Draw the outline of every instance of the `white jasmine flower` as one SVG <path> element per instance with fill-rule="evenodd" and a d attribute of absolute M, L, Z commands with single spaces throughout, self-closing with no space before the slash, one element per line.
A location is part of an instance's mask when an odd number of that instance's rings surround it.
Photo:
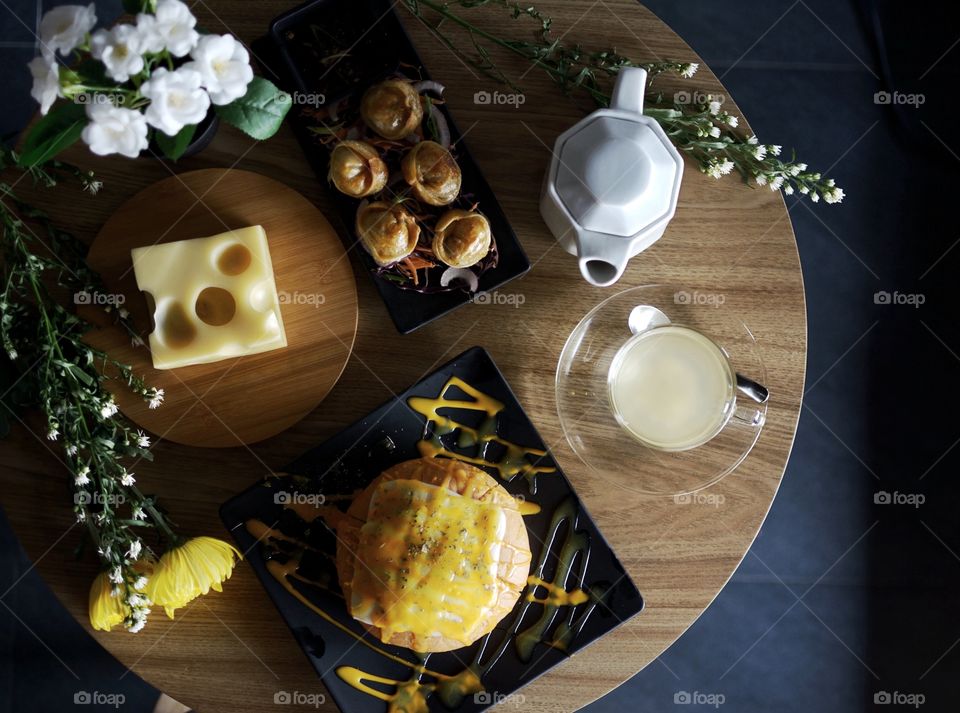
<path fill-rule="evenodd" d="M 120 597 L 122 593 L 122 589 L 119 587 L 115 586 L 113 587 L 112 587 L 110 592 L 110 596 L 115 598 Z"/>
<path fill-rule="evenodd" d="M 203 85 L 207 90 L 213 103 L 217 105 L 225 105 L 244 95 L 253 75 L 247 50 L 231 35 L 204 35 L 190 53 L 192 60 L 183 66 L 198 71 L 202 77 Z"/>
<path fill-rule="evenodd" d="M 767 151 L 767 147 L 763 145 L 757 145 L 753 151 L 754 157 L 758 160 L 762 160 L 766 157 Z"/>
<path fill-rule="evenodd" d="M 819 202 L 820 197 L 818 193 L 814 192 L 810 192 L 810 199 L 815 203 Z"/>
<path fill-rule="evenodd" d="M 726 115 L 726 121 L 729 126 L 733 128 L 737 128 L 739 121 L 737 116 L 731 115 Z"/>
<path fill-rule="evenodd" d="M 809 193 L 809 189 L 806 185 L 801 185 L 799 189 L 801 194 L 805 195 Z"/>
<path fill-rule="evenodd" d="M 127 604 L 134 608 L 140 609 L 148 605 L 151 601 L 144 596 L 136 593 L 131 593 L 127 599 Z"/>
<path fill-rule="evenodd" d="M 137 506 L 132 509 L 132 518 L 135 520 L 146 520 L 146 515 L 142 508 Z"/>
<path fill-rule="evenodd" d="M 794 176 L 798 176 L 801 171 L 800 166 L 795 164 L 789 167 L 788 171 L 789 175 Z"/>
<path fill-rule="evenodd" d="M 77 486 L 83 486 L 90 483 L 89 473 L 89 469 L 87 466 L 83 466 L 75 475 L 74 481 Z"/>
<path fill-rule="evenodd" d="M 794 193 L 794 189 L 792 185 L 788 184 L 783 189 L 785 194 L 787 195 L 791 195 Z"/>
<path fill-rule="evenodd" d="M 835 182 L 834 179 L 829 179 L 826 181 L 826 185 L 830 187 L 834 187 L 835 186 Z"/>
<path fill-rule="evenodd" d="M 712 115 L 716 115 L 720 112 L 721 102 L 714 100 L 709 102 L 708 107 L 709 113 Z"/>
<path fill-rule="evenodd" d="M 142 544 L 140 540 L 133 540 L 130 544 L 127 555 L 130 559 L 135 560 L 139 558 L 142 548 Z"/>
<path fill-rule="evenodd" d="M 117 413 L 118 409 L 112 397 L 102 404 L 100 412 L 103 418 L 108 418 L 112 416 Z M 97 154 L 99 152 L 93 151 Z"/>
<path fill-rule="evenodd" d="M 158 0 L 154 14 L 141 13 L 137 15 L 137 27 L 143 37 L 143 52 L 158 53 L 167 48 L 174 57 L 182 57 L 188 54 L 196 45 L 199 39 L 199 34 L 194 28 L 197 21 L 187 5 L 179 0 Z"/>
<path fill-rule="evenodd" d="M 781 176 L 776 176 L 771 182 L 770 180 L 769 187 L 771 191 L 779 190 L 782 186 L 784 182 L 784 178 Z"/>
<path fill-rule="evenodd" d="M 12 348 L 8 350 L 8 356 L 10 360 L 16 360 L 19 356 L 17 351 L 15 351 L 17 350 Z"/>
<path fill-rule="evenodd" d="M 752 145 L 756 145 L 758 144 L 758 140 L 756 136 L 752 135 L 747 139 L 746 143 Z"/>
<path fill-rule="evenodd" d="M 709 131 L 709 135 L 714 138 L 718 138 L 721 136 L 721 132 L 720 128 L 716 126 L 712 126 Z"/>
<path fill-rule="evenodd" d="M 56 441 L 59 435 L 60 435 L 58 429 L 55 427 L 51 427 L 48 431 L 46 435 L 47 439 L 51 441 Z"/>
<path fill-rule="evenodd" d="M 685 78 L 691 78 L 697 71 L 699 67 L 699 63 L 688 63 L 683 66 L 680 71 L 680 75 Z"/>
<path fill-rule="evenodd" d="M 95 5 L 92 3 L 87 6 L 77 5 L 64 5 L 56 7 L 45 13 L 40 23 L 39 30 L 40 41 L 45 54 L 53 55 L 58 50 L 64 57 L 82 43 L 87 33 L 96 25 Z"/>
<path fill-rule="evenodd" d="M 121 476 L 120 481 L 123 486 L 129 487 L 135 484 L 136 481 L 133 474 L 128 472 L 124 471 Z"/>
<path fill-rule="evenodd" d="M 143 629 L 146 623 L 145 617 L 144 619 L 137 619 L 129 626 L 127 628 L 130 633 L 137 633 Z"/>
<path fill-rule="evenodd" d="M 109 30 L 101 29 L 91 35 L 91 54 L 93 58 L 102 61 L 106 68 L 109 76 L 119 82 L 125 82 L 133 75 L 137 74 L 144 68 L 144 61 L 141 55 L 142 38 L 137 28 L 129 24 L 119 24 Z"/>
<path fill-rule="evenodd" d="M 106 558 L 110 558 L 111 554 L 111 549 L 108 545 L 106 548 L 100 547 L 98 549 L 98 553 L 101 557 Z"/>
<path fill-rule="evenodd" d="M 139 590 L 143 590 L 146 586 L 148 582 L 148 578 L 144 576 L 139 576 L 133 584 L 134 589 Z"/>
<path fill-rule="evenodd" d="M 755 181 L 757 185 L 762 186 L 767 184 L 767 177 L 762 174 L 760 174 L 755 177 Z"/>
<path fill-rule="evenodd" d="M 137 445 L 142 448 L 150 448 L 150 440 L 148 436 L 142 431 L 138 430 L 137 435 Z"/>
<path fill-rule="evenodd" d="M 736 167 L 733 161 L 729 159 L 725 159 L 720 165 L 720 171 L 722 175 L 728 175 Z"/>
<path fill-rule="evenodd" d="M 164 399 L 164 389 L 153 389 L 153 395 L 149 398 L 148 407 L 151 409 L 156 409 L 163 403 Z"/>
<path fill-rule="evenodd" d="M 148 123 L 171 137 L 175 135 L 185 126 L 197 124 L 205 117 L 210 106 L 210 97 L 201 87 L 202 78 L 199 72 L 192 69 L 184 68 L 171 72 L 161 67 L 154 71 L 149 80 L 141 85 L 140 93 L 151 100 L 145 112 L 145 117 Z"/>
<path fill-rule="evenodd" d="M 65 452 L 67 456 L 75 456 L 78 452 L 78 447 L 74 444 L 70 444 L 65 447 Z"/>
<path fill-rule="evenodd" d="M 800 171 L 806 171 L 808 167 L 806 163 L 800 163 L 796 164 Z"/>
<path fill-rule="evenodd" d="M 775 156 L 779 156 L 782 150 L 782 146 L 778 145 L 769 145 L 765 147 L 771 154 Z"/>
<path fill-rule="evenodd" d="M 86 512 L 81 510 L 76 513 L 76 518 L 78 523 L 82 523 L 86 521 Z"/>
<path fill-rule="evenodd" d="M 823 195 L 825 202 L 831 204 L 843 202 L 842 201 L 845 195 L 843 189 L 838 187 L 832 187 L 831 190 L 825 191 Z"/>
<path fill-rule="evenodd" d="M 119 584 L 123 582 L 123 577 L 120 566 L 116 566 L 110 573 L 109 580 L 114 583 Z"/>
<path fill-rule="evenodd" d="M 120 308 L 118 311 L 119 316 L 123 319 L 125 319 L 129 317 L 129 311 L 124 308 Z"/>
<path fill-rule="evenodd" d="M 40 105 L 41 114 L 46 115 L 54 101 L 62 95 L 59 82 L 59 70 L 56 61 L 51 57 L 37 56 L 27 64 L 33 79 L 33 83 L 30 94 Z"/>
<path fill-rule="evenodd" d="M 83 130 L 82 137 L 94 154 L 101 155 L 119 154 L 131 158 L 137 157 L 148 145 L 147 135 L 148 127 L 143 115 L 139 111 L 113 106 L 109 104 L 92 104 L 87 106 L 87 112 L 90 122 Z M 104 419 L 117 412 L 111 401 L 111 410 L 105 406 L 102 411 Z"/>
<path fill-rule="evenodd" d="M 100 512 L 95 515 L 95 520 L 97 524 L 101 524 L 105 521 L 106 517 L 106 515 L 104 512 Z"/>

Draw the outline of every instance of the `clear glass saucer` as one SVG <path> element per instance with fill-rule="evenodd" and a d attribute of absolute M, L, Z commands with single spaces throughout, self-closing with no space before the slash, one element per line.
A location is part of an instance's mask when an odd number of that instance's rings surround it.
<path fill-rule="evenodd" d="M 754 336 L 720 293 L 711 293 L 670 285 L 651 285 L 627 289 L 604 300 L 587 314 L 569 336 L 560 357 L 556 374 L 557 411 L 567 440 L 581 460 L 604 479 L 628 491 L 652 495 L 682 496 L 712 485 L 736 468 L 747 456 L 760 435 L 766 416 L 767 404 L 758 404 L 738 392 L 736 404 L 737 413 L 713 439 L 693 449 L 669 452 L 653 448 L 639 441 L 619 424 L 610 407 L 608 376 L 614 356 L 631 335 L 628 323 L 631 312 L 639 305 L 650 305 L 664 312 L 673 324 L 690 327 L 710 338 L 726 354 L 734 371 L 762 384 L 766 383 L 766 371 Z M 743 412 L 749 418 L 736 418 Z"/>

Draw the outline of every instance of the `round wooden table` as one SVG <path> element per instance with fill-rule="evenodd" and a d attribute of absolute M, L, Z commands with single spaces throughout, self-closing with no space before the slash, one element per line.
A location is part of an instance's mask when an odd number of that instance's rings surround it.
<path fill-rule="evenodd" d="M 588 309 L 613 292 L 588 286 L 579 276 L 576 261 L 557 246 L 537 212 L 540 184 L 555 137 L 592 107 L 581 99 L 564 97 L 541 72 L 518 63 L 507 67 L 527 91 L 522 107 L 474 105 L 473 92 L 498 88 L 490 81 L 477 78 L 420 25 L 398 9 L 431 73 L 447 86 L 450 107 L 530 257 L 534 269 L 504 289 L 526 298 L 519 309 L 512 303 L 470 305 L 407 336 L 398 335 L 364 269 L 354 261 L 361 310 L 354 353 L 340 381 L 319 408 L 284 433 L 250 448 L 206 449 L 159 442 L 154 463 L 140 463 L 136 476 L 147 492 L 157 492 L 184 532 L 227 537 L 216 513 L 221 502 L 355 420 L 450 357 L 474 344 L 487 347 L 646 599 L 645 611 L 522 690 L 527 710 L 575 710 L 635 675 L 672 644 L 714 599 L 750 547 L 777 491 L 793 442 L 804 382 L 806 331 L 802 275 L 788 214 L 780 194 L 746 187 L 736 178 L 718 181 L 703 175 L 688 161 L 676 217 L 661 240 L 632 262 L 615 289 L 657 282 L 677 283 L 724 295 L 755 333 L 767 367 L 771 401 L 765 430 L 744 464 L 708 492 L 723 496 L 721 505 L 699 506 L 616 491 L 591 475 L 563 440 L 554 400 L 554 369 L 565 338 Z M 206 595 L 171 621 L 156 610 L 143 633 L 94 633 L 99 642 L 136 673 L 181 702 L 200 711 L 257 712 L 269 709 L 277 690 L 323 693 L 322 685 L 248 565 L 240 564 L 221 594 Z M 81 532 L 73 524 L 65 473 L 45 441 L 21 427 L 0 444 L 0 499 L 37 568 L 71 613 L 87 627 L 87 593 L 97 565 L 92 556 L 76 563 L 71 552 Z M 615 47 L 635 59 L 699 61 L 694 52 L 648 10 L 630 0 L 541 1 L 537 4 L 554 17 L 554 30 L 570 41 Z M 210 148 L 171 170 L 232 166 L 265 174 L 292 187 L 333 216 L 327 188 L 313 176 L 288 126 L 263 144 L 223 127 Z M 171 167 L 152 160 L 97 159 L 78 146 L 67 158 L 97 171 L 106 186 L 98 197 L 37 192 L 56 219 L 91 240 L 108 216 L 138 189 L 170 175 Z M 234 33 L 248 42 L 263 34 L 270 20 L 291 6 L 287 0 L 246 3 L 210 0 L 195 7 L 206 30 Z M 657 84 L 670 93 L 682 87 L 727 93 L 703 64 L 693 82 L 664 75 Z M 509 27 L 502 10 L 470 11 L 493 28 Z M 729 97 L 725 108 L 738 114 Z"/>

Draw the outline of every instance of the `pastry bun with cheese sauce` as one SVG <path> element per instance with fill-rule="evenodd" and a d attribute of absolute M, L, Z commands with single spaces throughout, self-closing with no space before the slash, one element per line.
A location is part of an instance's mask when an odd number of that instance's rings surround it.
<path fill-rule="evenodd" d="M 448 651 L 467 646 L 494 629 L 513 608 L 527 582 L 531 561 L 528 534 L 516 501 L 490 474 L 460 461 L 444 458 L 424 458 L 402 462 L 385 471 L 354 499 L 337 528 L 336 568 L 348 611 L 381 641 L 425 653 Z"/>

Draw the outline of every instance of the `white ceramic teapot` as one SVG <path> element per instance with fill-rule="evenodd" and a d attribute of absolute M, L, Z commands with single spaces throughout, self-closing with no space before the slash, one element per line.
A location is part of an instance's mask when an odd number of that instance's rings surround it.
<path fill-rule="evenodd" d="M 623 68 L 618 75 L 610 108 L 595 111 L 558 137 L 542 192 L 540 208 L 544 220 L 563 248 L 578 257 L 582 275 L 589 283 L 603 287 L 611 285 L 620 278 L 628 260 L 658 240 L 675 213 L 683 168 L 682 158 L 656 120 L 642 114 L 647 72 L 641 68 Z"/>

